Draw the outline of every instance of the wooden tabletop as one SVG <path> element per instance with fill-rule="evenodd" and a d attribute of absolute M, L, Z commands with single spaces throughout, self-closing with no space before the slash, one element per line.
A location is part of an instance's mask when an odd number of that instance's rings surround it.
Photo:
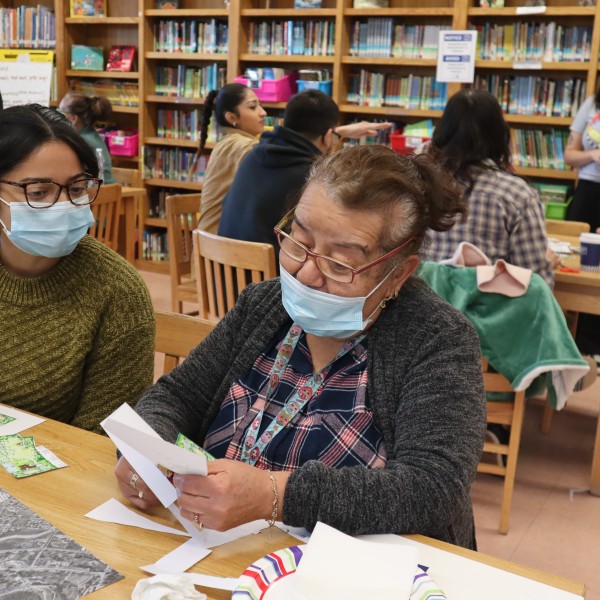
<path fill-rule="evenodd" d="M 65 468 L 22 479 L 14 479 L 0 467 L 0 486 L 112 567 L 125 575 L 125 579 L 104 588 L 88 597 L 96 599 L 124 600 L 129 598 L 137 580 L 150 576 L 139 569 L 141 565 L 152 564 L 186 541 L 182 537 L 89 519 L 82 516 L 112 497 L 122 499 L 112 472 L 116 461 L 114 445 L 108 438 L 49 420 L 21 434 L 34 436 L 36 443 L 47 447 L 70 466 Z M 270 528 L 256 535 L 246 537 L 213 549 L 212 553 L 189 571 L 236 578 L 253 562 L 266 554 L 300 542 L 276 528 Z M 575 582 L 420 536 L 407 536 L 418 541 L 583 596 L 585 585 Z M 170 513 L 160 507 L 152 512 L 154 520 L 180 528 Z M 231 598 L 231 592 L 208 589 L 203 589 L 210 600 L 224 600 Z"/>

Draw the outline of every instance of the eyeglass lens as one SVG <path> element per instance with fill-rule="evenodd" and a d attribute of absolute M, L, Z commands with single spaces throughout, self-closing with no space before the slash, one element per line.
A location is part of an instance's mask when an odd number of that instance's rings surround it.
<path fill-rule="evenodd" d="M 329 278 L 342 283 L 350 283 L 353 278 L 353 273 L 349 268 L 327 257 L 320 257 L 315 257 L 315 261 L 322 274 Z M 290 258 L 298 262 L 303 263 L 308 259 L 308 253 L 298 242 L 287 236 L 281 234 L 278 236 L 281 248 Z"/>
<path fill-rule="evenodd" d="M 26 199 L 28 203 L 33 203 L 34 207 L 39 208 L 48 207 L 52 205 L 57 201 L 62 189 L 60 185 L 53 182 L 28 182 L 25 188 Z M 100 185 L 99 180 L 93 179 L 82 179 L 71 182 L 66 188 L 69 199 L 75 204 L 80 205 L 90 204 L 96 198 Z"/>

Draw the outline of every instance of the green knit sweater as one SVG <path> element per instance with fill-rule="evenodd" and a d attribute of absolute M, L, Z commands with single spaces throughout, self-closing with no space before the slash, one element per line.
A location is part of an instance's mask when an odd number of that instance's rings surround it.
<path fill-rule="evenodd" d="M 51 271 L 39 277 L 23 278 L 10 274 L 0 260 L 0 402 L 83 428 L 101 433 L 99 423 L 124 401 L 134 405 L 144 390 L 153 380 L 155 320 L 151 300 L 145 284 L 138 274 L 124 259 L 89 236 L 85 236 L 72 254 L 66 257 Z"/>

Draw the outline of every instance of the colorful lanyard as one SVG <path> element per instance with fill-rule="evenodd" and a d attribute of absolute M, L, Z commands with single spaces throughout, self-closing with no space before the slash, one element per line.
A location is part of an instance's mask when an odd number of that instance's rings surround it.
<path fill-rule="evenodd" d="M 326 378 L 333 363 L 353 349 L 366 335 L 361 335 L 354 339 L 346 341 L 335 359 L 322 369 L 313 375 L 303 386 L 296 390 L 258 440 L 257 438 L 264 414 L 264 408 L 259 412 L 246 432 L 242 448 L 241 460 L 254 466 L 261 454 L 274 437 L 282 431 L 311 398 L 315 397 Z M 274 363 L 269 375 L 264 402 L 265 407 L 279 385 L 282 376 L 298 343 L 302 330 L 299 325 L 293 324 L 281 345 Z"/>

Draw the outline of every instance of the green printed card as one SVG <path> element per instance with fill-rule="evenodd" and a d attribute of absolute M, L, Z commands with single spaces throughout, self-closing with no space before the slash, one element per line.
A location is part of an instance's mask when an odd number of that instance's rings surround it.
<path fill-rule="evenodd" d="M 14 478 L 21 478 L 68 466 L 44 446 L 36 446 L 33 437 L 22 437 L 15 433 L 14 435 L 0 436 L 0 463 Z"/>
<path fill-rule="evenodd" d="M 5 425 L 15 420 L 15 418 L 8 415 L 7 415 L 0 413 L 0 426 Z"/>
<path fill-rule="evenodd" d="M 184 435 L 179 432 L 175 445 L 179 447 L 183 448 L 196 454 L 205 457 L 207 461 L 212 461 L 216 459 L 208 452 L 191 440 Z"/>

